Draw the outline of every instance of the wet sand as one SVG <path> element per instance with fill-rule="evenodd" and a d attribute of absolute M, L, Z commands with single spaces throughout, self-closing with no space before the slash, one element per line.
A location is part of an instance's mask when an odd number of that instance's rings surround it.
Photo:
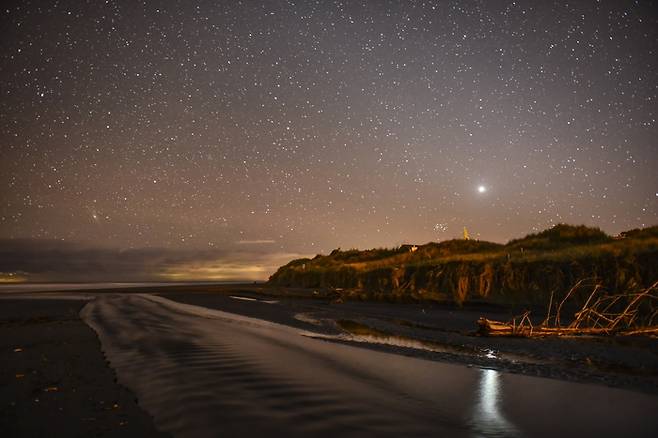
<path fill-rule="evenodd" d="M 658 429 L 658 397 L 599 385 L 583 384 L 505 373 L 492 369 L 469 367 L 384 351 L 366 349 L 345 339 L 335 343 L 333 336 L 223 311 L 180 303 L 158 296 L 142 294 L 101 296 L 83 308 L 82 316 L 98 333 L 105 351 L 121 382 L 136 392 L 145 409 L 154 415 L 157 427 L 181 437 L 238 436 L 246 433 L 252 436 L 284 434 L 288 436 L 451 436 L 614 437 L 618 436 L 653 437 Z M 246 308 L 255 305 L 278 306 L 278 301 L 258 302 L 243 296 L 227 297 Z"/>
<path fill-rule="evenodd" d="M 261 286 L 247 285 L 241 287 L 236 285 L 229 288 L 191 291 L 163 290 L 160 295 L 179 302 L 223 310 L 334 336 L 335 340 L 358 344 L 362 347 L 453 363 L 490 368 L 514 373 L 622 388 L 658 395 L 658 340 L 644 337 L 622 338 L 547 338 L 543 339 L 495 338 L 474 336 L 477 319 L 482 316 L 492 319 L 506 321 L 516 314 L 514 310 L 490 306 L 473 306 L 458 308 L 449 305 L 358 302 L 332 303 L 330 299 L 301 299 L 304 293 L 310 297 L 309 291 L 296 291 L 295 296 L 283 295 Z M 248 298 L 255 300 L 247 303 L 235 297 Z M 267 304 L 273 300 L 277 301 L 275 305 Z"/>
<path fill-rule="evenodd" d="M 133 393 L 116 383 L 114 370 L 108 365 L 101 351 L 99 340 L 93 330 L 79 318 L 78 312 L 87 302 L 78 300 L 4 300 L 0 301 L 0 431 L 4 437 L 88 437 L 93 436 L 122 437 L 169 436 L 156 430 L 151 417 L 138 406 Z"/>
<path fill-rule="evenodd" d="M 198 286 L 30 295 L 52 299 L 0 299 L 0 327 L 2 383 L 0 425 L 14 436 L 158 436 L 154 426 L 175 436 L 223 436 L 277 434 L 292 436 L 427 436 L 439 433 L 455 436 L 655 436 L 658 426 L 654 413 L 658 408 L 658 357 L 655 340 L 624 341 L 492 339 L 471 336 L 476 318 L 483 315 L 496 319 L 506 319 L 507 311 L 491 307 L 456 309 L 449 306 L 350 302 L 333 305 L 329 299 L 308 299 L 313 291 L 278 293 L 260 285 Z M 112 368 L 107 366 L 95 334 L 76 314 L 85 305 L 79 297 L 97 298 L 82 310 L 83 317 L 99 335 Z M 162 296 L 139 295 L 146 291 Z M 57 295 L 70 300 L 52 300 Z"/>

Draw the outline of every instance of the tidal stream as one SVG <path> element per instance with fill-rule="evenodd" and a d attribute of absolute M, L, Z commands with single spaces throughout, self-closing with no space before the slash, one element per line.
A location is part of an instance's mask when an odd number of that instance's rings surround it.
<path fill-rule="evenodd" d="M 328 341 L 296 328 L 216 310 L 174 302 L 158 296 L 143 294 L 115 294 L 97 297 L 83 308 L 81 316 L 98 333 L 104 351 L 120 382 L 138 394 L 139 404 L 154 417 L 157 427 L 178 437 L 205 437 L 272 434 L 290 436 L 356 436 L 573 437 L 655 437 L 658 430 L 658 397 L 619 389 L 518 375 L 433 361 Z"/>

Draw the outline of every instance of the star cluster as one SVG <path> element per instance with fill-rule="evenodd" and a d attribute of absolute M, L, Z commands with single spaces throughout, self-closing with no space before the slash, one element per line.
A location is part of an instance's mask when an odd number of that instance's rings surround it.
<path fill-rule="evenodd" d="M 658 130 L 656 125 L 658 85 L 658 15 L 653 2 L 553 1 L 161 1 L 125 2 L 109 1 L 23 1 L 4 4 L 0 16 L 0 238 L 59 239 L 125 248 L 163 247 L 172 249 L 257 248 L 263 252 L 312 254 L 336 248 L 387 246 L 459 237 L 465 225 L 475 237 L 499 242 L 561 222 L 596 225 L 611 233 L 658 223 Z"/>

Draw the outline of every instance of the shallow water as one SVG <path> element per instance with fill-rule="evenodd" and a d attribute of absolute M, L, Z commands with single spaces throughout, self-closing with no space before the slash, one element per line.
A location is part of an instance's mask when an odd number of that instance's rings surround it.
<path fill-rule="evenodd" d="M 469 436 L 478 437 L 655 436 L 658 431 L 658 397 L 605 387 L 529 377 L 426 360 L 314 339 L 298 329 L 229 313 L 174 302 L 158 296 L 119 294 L 99 297 L 85 306 L 80 315 L 98 333 L 104 350 L 121 383 L 135 391 L 142 406 L 153 415 L 158 427 L 179 437 L 198 437 L 271 434 L 291 436 Z"/>
<path fill-rule="evenodd" d="M 205 283 L 175 282 L 103 282 L 99 283 L 14 283 L 0 284 L 0 293 L 28 293 L 35 292 L 58 291 L 89 290 L 118 289 L 127 288 L 167 286 L 178 286 L 203 284 Z M 207 283 L 210 284 L 219 284 L 217 283 Z"/>

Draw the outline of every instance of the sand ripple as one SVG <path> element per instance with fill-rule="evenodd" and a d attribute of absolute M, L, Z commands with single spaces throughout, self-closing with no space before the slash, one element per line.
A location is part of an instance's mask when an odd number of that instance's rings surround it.
<path fill-rule="evenodd" d="M 174 302 L 157 296 L 120 294 L 99 297 L 82 309 L 81 316 L 98 333 L 105 353 L 120 381 L 138 395 L 140 404 L 154 416 L 157 427 L 179 437 L 206 437 L 247 435 L 324 436 L 522 436 L 529 431 L 535 436 L 581 431 L 571 425 L 555 425 L 533 430 L 533 422 L 524 421 L 524 404 L 532 405 L 534 413 L 545 405 L 551 407 L 550 416 L 565 409 L 555 408 L 555 400 L 573 392 L 575 384 L 499 374 L 495 371 L 473 369 L 332 343 L 305 336 L 297 329 L 261 320 Z M 641 416 L 643 409 L 652 412 L 658 405 L 655 398 L 595 386 L 578 385 L 580 396 L 601 398 L 599 393 L 631 397 L 630 415 Z M 548 389 L 550 393 L 524 395 L 505 401 L 504 397 L 520 385 Z M 601 428 L 601 433 L 614 432 L 614 428 Z M 562 412 L 562 422 L 570 417 Z"/>

